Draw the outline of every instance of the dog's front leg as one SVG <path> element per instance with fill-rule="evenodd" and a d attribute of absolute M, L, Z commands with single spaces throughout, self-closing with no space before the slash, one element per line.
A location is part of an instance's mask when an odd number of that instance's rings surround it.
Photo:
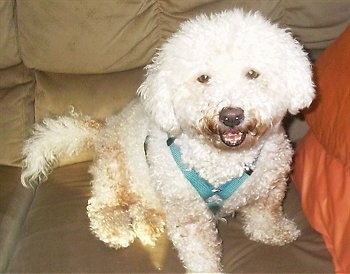
<path fill-rule="evenodd" d="M 108 119 L 106 123 L 106 127 L 102 130 L 95 143 L 96 158 L 90 171 L 93 175 L 92 188 L 92 196 L 89 200 L 89 204 L 87 208 L 92 231 L 99 238 L 113 248 L 126 247 L 137 237 L 143 244 L 154 245 L 164 229 L 165 223 L 165 217 L 158 198 L 150 182 L 149 172 L 144 151 L 144 143 L 148 130 L 148 119 L 139 103 L 136 99 L 119 114 Z"/>
<path fill-rule="evenodd" d="M 90 227 L 92 232 L 101 240 L 109 246 L 114 248 L 127 247 L 133 241 L 136 236 L 131 225 L 131 218 L 129 212 L 131 205 L 137 203 L 139 199 L 137 195 L 131 191 L 129 174 L 125 167 L 123 156 L 118 144 L 111 144 L 97 149 L 97 158 L 90 170 L 93 177 L 92 184 L 92 195 L 89 200 L 87 210 L 90 221 Z"/>
<path fill-rule="evenodd" d="M 268 196 L 245 206 L 240 210 L 243 214 L 244 226 L 244 231 L 250 238 L 250 239 L 272 245 L 284 245 L 297 239 L 300 234 L 300 232 L 295 223 L 284 216 L 282 208 L 282 201 L 284 197 L 284 187 L 277 187 L 271 191 Z"/>
<path fill-rule="evenodd" d="M 174 160 L 167 143 L 168 135 L 156 127 L 152 127 L 149 136 L 147 149 L 148 149 L 147 157 L 151 176 L 154 187 L 159 193 L 165 211 L 167 226 L 167 230 L 170 239 L 177 250 L 179 256 L 188 272 L 207 273 L 217 273 L 222 271 L 220 260 L 222 251 L 221 248 L 221 241 L 218 236 L 216 225 L 216 221 L 206 204 L 193 187 L 184 176 Z"/>
<path fill-rule="evenodd" d="M 244 184 L 238 188 L 237 192 L 228 199 L 224 204 L 222 212 L 230 215 L 235 209 L 243 212 L 245 233 L 253 240 L 273 245 L 283 245 L 296 239 L 300 233 L 295 224 L 291 221 L 285 218 L 282 208 L 282 204 L 285 194 L 287 183 L 287 175 L 290 170 L 290 165 L 292 157 L 292 149 L 282 130 L 269 137 L 266 142 L 261 151 L 254 171 Z"/>
<path fill-rule="evenodd" d="M 110 246 L 115 248 L 126 247 L 133 241 L 135 237 L 139 238 L 143 244 L 150 245 L 154 245 L 156 241 L 164 230 L 165 222 L 165 218 L 162 210 L 157 198 L 151 189 L 147 188 L 147 173 L 142 177 L 144 186 L 137 184 L 137 178 L 125 161 L 126 157 L 118 142 L 114 142 L 111 146 L 107 146 L 100 150 L 97 158 L 91 169 L 93 177 L 92 186 L 93 184 L 92 196 L 89 200 L 89 204 L 87 208 L 91 229 L 96 236 Z"/>
<path fill-rule="evenodd" d="M 166 205 L 167 227 L 170 238 L 178 252 L 178 254 L 188 272 L 211 273 L 218 273 L 222 271 L 221 263 L 220 262 L 222 250 L 221 249 L 221 241 L 218 237 L 218 234 L 215 222 L 213 218 L 206 208 L 193 204 L 189 201 L 183 200 L 177 200 L 168 200 Z M 201 212 L 197 212 L 199 208 Z"/>

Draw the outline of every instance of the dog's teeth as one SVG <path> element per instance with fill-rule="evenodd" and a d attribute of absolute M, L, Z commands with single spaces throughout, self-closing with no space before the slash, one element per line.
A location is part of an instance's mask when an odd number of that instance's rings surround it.
<path fill-rule="evenodd" d="M 243 134 L 240 132 L 236 133 L 228 133 L 224 135 L 224 138 L 226 141 L 234 144 L 240 141 L 242 137 Z"/>
<path fill-rule="evenodd" d="M 232 147 L 240 145 L 244 140 L 245 139 L 245 135 L 243 132 L 239 132 L 240 131 L 236 132 L 226 132 L 222 134 L 221 135 L 221 139 L 223 143 L 224 143 L 228 146 L 232 146 Z"/>

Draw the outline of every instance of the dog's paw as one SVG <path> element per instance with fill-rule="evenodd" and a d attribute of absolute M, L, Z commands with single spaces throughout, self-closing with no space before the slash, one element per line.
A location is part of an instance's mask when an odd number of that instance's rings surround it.
<path fill-rule="evenodd" d="M 164 231 L 165 225 L 165 215 L 163 212 L 156 209 L 144 208 L 137 207 L 130 211 L 132 212 L 133 227 L 137 237 L 139 238 L 143 245 L 147 245 L 154 246 L 159 237 L 161 236 Z"/>
<path fill-rule="evenodd" d="M 90 228 L 94 235 L 98 238 L 104 242 L 109 246 L 116 249 L 128 247 L 134 240 L 136 236 L 134 232 L 131 224 L 131 220 L 128 211 L 121 208 L 117 206 L 100 206 L 96 203 L 94 203 L 94 199 L 91 198 L 87 207 L 88 216 L 90 220 Z"/>
<path fill-rule="evenodd" d="M 271 245 L 283 246 L 284 245 L 294 241 L 300 236 L 300 231 L 294 222 L 283 217 L 277 221 L 270 221 L 266 220 L 261 223 L 247 224 L 245 227 L 245 232 L 249 237 L 252 240 L 260 242 Z"/>

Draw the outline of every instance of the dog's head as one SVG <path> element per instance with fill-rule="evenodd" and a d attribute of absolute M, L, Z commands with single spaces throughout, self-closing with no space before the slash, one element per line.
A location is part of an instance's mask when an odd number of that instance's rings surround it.
<path fill-rule="evenodd" d="M 146 109 L 163 130 L 173 135 L 183 132 L 203 136 L 217 146 L 228 148 L 249 148 L 270 129 L 279 125 L 287 112 L 294 114 L 310 104 L 314 96 L 314 90 L 310 63 L 300 44 L 286 31 L 270 23 L 258 13 L 243 13 L 240 9 L 208 16 L 201 16 L 182 24 L 180 30 L 176 33 L 164 44 L 147 68 L 147 77 L 138 90 Z"/>

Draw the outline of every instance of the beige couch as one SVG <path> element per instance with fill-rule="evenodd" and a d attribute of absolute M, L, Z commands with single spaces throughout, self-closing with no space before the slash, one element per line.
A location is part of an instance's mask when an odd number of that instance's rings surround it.
<path fill-rule="evenodd" d="M 33 190 L 23 188 L 19 182 L 21 158 L 21 148 L 34 122 L 51 115 L 67 113 L 72 105 L 82 112 L 101 119 L 116 112 L 135 96 L 135 92 L 143 77 L 142 67 L 149 62 L 156 49 L 177 27 L 180 22 L 194 15 L 238 7 L 257 10 L 285 27 L 290 27 L 294 34 L 305 46 L 313 60 L 344 30 L 349 21 L 350 2 L 346 0 L 272 0 L 268 1 L 250 0 L 219 1 L 205 0 L 41 0 L 0 0 L 0 215 L 0 272 L 81 272 L 184 272 L 174 250 L 165 235 L 155 249 L 145 249 L 137 242 L 127 249 L 116 251 L 107 247 L 91 235 L 85 208 L 90 190 L 88 168 L 90 154 L 74 159 L 54 171 L 47 183 Z M 228 220 L 228 224 L 220 223 L 219 227 L 224 243 L 224 263 L 226 272 L 294 272 L 332 272 L 333 268 L 330 256 L 320 236 L 310 227 L 301 210 L 298 195 L 291 184 L 285 204 L 287 215 L 296 220 L 303 234 L 296 242 L 283 247 L 272 247 L 250 241 L 242 233 L 239 220 Z M 305 133 L 305 124 L 298 119 L 289 124 L 289 133 L 295 142 Z"/>

